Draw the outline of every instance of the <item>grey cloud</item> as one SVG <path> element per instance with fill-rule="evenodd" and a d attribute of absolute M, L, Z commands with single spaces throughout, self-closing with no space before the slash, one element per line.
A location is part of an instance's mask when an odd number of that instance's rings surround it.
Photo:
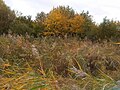
<path fill-rule="evenodd" d="M 110 18 L 115 18 L 120 19 L 120 15 L 119 11 L 120 7 L 119 5 L 120 1 L 118 0 L 4 0 L 8 6 L 9 5 L 13 9 L 23 12 L 24 15 L 33 15 L 31 16 L 35 17 L 37 13 L 43 11 L 47 13 L 54 7 L 56 7 L 60 5 L 66 5 L 64 6 L 68 5 L 74 9 L 75 11 L 80 12 L 83 10 L 85 11 L 89 11 L 92 16 L 93 14 L 94 19 L 98 22 L 103 20 L 102 19 L 106 16 L 108 16 Z M 18 5 L 21 4 L 16 2 L 18 2 L 22 2 L 22 5 Z"/>

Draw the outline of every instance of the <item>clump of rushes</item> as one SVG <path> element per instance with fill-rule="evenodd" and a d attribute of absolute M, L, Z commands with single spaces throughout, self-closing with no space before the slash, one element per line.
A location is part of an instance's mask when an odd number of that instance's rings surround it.
<path fill-rule="evenodd" d="M 10 35 L 8 36 L 0 36 L 0 90 L 107 90 L 112 87 L 116 85 L 116 81 L 120 81 L 120 55 L 119 46 L 115 44 L 112 43 L 114 42 L 94 42 L 94 43 L 89 40 L 81 40 L 76 37 L 63 38 L 51 37 L 34 38 L 30 37 L 29 38 L 21 36 L 18 36 Z"/>

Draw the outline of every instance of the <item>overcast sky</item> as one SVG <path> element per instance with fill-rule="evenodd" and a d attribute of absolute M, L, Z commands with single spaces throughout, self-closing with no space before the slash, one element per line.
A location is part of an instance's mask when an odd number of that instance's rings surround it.
<path fill-rule="evenodd" d="M 91 16 L 93 16 L 93 20 L 97 22 L 97 23 L 102 22 L 103 19 L 106 15 L 108 18 L 109 19 L 120 20 L 120 0 L 4 0 L 7 5 L 12 9 L 16 10 L 23 13 L 23 15 L 32 15 L 33 19 L 35 17 L 37 13 L 43 11 L 47 13 L 54 7 L 61 5 L 65 5 L 65 6 L 69 5 L 71 7 L 77 12 L 79 13 L 80 12 L 84 10 L 85 11 L 89 11 Z"/>

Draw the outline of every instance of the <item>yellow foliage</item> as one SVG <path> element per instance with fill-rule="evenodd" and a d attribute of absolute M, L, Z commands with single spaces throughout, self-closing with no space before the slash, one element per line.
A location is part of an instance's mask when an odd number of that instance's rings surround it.
<path fill-rule="evenodd" d="M 48 36 L 48 32 L 56 34 L 61 34 L 63 35 L 69 32 L 75 33 L 84 31 L 82 30 L 82 26 L 84 21 L 84 19 L 81 15 L 77 14 L 72 14 L 72 11 L 69 11 L 69 9 L 64 7 L 58 7 L 60 8 L 56 8 L 51 11 L 48 15 L 48 16 L 45 21 L 44 24 L 46 27 L 47 34 Z M 46 32 L 43 34 L 46 35 Z"/>
<path fill-rule="evenodd" d="M 84 18 L 78 14 L 76 14 L 73 19 L 72 17 L 70 20 L 69 19 L 71 27 L 70 28 L 70 32 L 74 33 L 78 33 L 83 32 L 83 28 L 82 27 L 84 23 Z"/>
<path fill-rule="evenodd" d="M 67 18 L 64 14 L 63 16 L 62 14 L 59 10 L 55 10 L 53 11 L 49 14 L 47 19 L 46 19 L 44 24 L 46 25 L 46 31 L 47 29 L 50 33 L 51 31 L 55 33 L 59 32 L 63 32 L 61 31 L 66 30 L 67 24 Z"/>

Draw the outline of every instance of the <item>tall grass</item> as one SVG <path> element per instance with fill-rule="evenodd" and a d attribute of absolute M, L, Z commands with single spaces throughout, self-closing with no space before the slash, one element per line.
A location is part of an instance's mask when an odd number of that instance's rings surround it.
<path fill-rule="evenodd" d="M 119 47 L 118 45 L 114 45 L 113 42 L 109 42 L 105 41 L 100 43 L 98 42 L 94 43 L 89 40 L 81 40 L 75 37 L 63 38 L 48 37 L 40 38 L 25 37 L 19 36 L 14 36 L 10 35 L 8 36 L 0 36 L 0 90 L 108 90 L 108 89 L 116 84 L 116 81 L 120 79 L 120 52 Z"/>

